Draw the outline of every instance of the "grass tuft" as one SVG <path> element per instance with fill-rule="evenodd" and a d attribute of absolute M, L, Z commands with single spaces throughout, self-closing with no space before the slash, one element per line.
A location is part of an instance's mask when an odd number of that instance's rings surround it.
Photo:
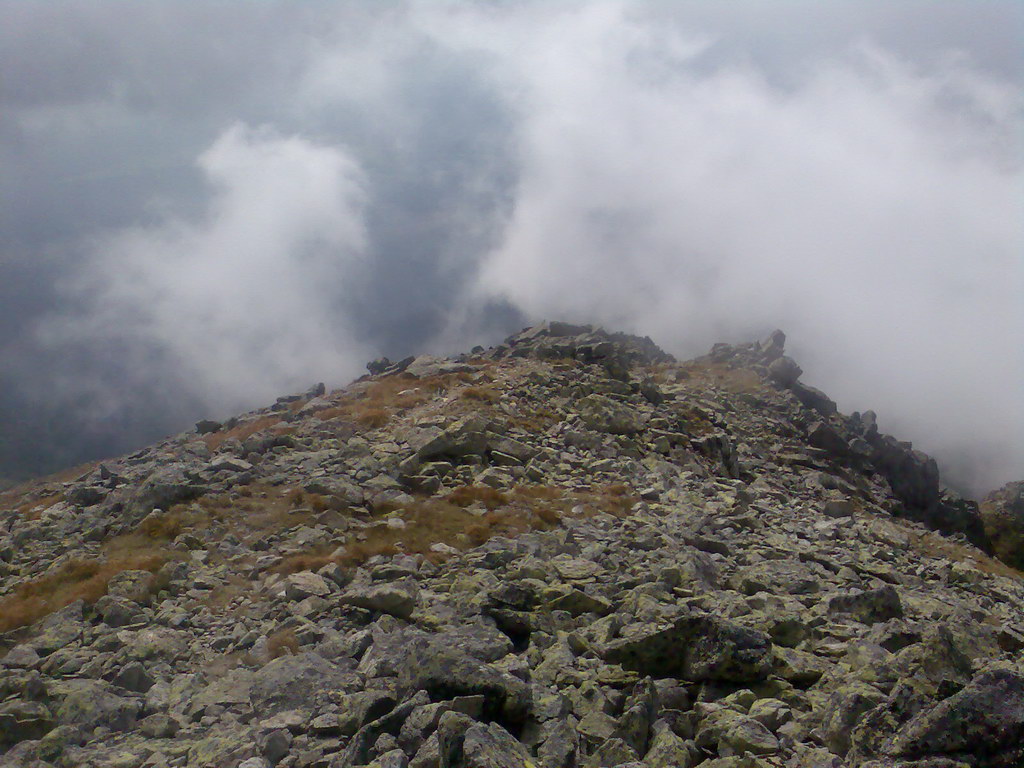
<path fill-rule="evenodd" d="M 507 495 L 498 490 L 486 485 L 471 485 L 458 487 L 445 496 L 445 500 L 458 507 L 465 508 L 479 502 L 489 510 L 493 510 L 510 503 Z"/>
<path fill-rule="evenodd" d="M 205 435 L 202 439 L 211 451 L 216 451 L 225 442 L 230 439 L 244 440 L 261 431 L 272 428 L 277 434 L 283 434 L 292 429 L 282 425 L 282 419 L 281 415 L 271 414 L 240 424 L 230 429 L 225 429 Z"/>
<path fill-rule="evenodd" d="M 12 593 L 0 601 L 0 632 L 6 632 L 31 624 L 77 600 L 91 604 L 106 594 L 109 582 L 115 575 L 128 570 L 143 570 L 155 572 L 170 559 L 167 555 L 148 553 L 140 553 L 135 555 L 106 560 L 76 558 L 69 560 L 52 572 L 32 581 L 21 584 Z"/>
<path fill-rule="evenodd" d="M 499 401 L 501 396 L 500 392 L 491 387 L 471 386 L 460 391 L 459 396 L 464 399 L 489 404 L 493 404 Z"/>
<path fill-rule="evenodd" d="M 300 646 L 298 639 L 293 630 L 289 628 L 276 631 L 267 638 L 267 653 L 271 659 L 275 659 L 285 655 L 298 655 Z"/>

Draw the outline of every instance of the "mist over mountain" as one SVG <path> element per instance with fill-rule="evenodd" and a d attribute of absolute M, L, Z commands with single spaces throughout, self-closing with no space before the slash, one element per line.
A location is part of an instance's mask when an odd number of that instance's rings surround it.
<path fill-rule="evenodd" d="M 1024 226 L 1022 195 L 1021 5 L 1010 1 L 980 3 L 691 3 L 262 3 L 242 14 L 234 4 L 0 3 L 0 66 L 6 74 L 0 102 L 0 476 L 21 476 L 131 449 L 206 417 L 222 418 L 315 383 L 344 384 L 373 357 L 460 350 L 494 342 L 537 319 L 560 317 L 649 335 L 681 358 L 783 327 L 809 382 L 829 392 L 844 411 L 874 409 L 883 428 L 936 456 L 946 481 L 977 495 L 1024 475 Z"/>

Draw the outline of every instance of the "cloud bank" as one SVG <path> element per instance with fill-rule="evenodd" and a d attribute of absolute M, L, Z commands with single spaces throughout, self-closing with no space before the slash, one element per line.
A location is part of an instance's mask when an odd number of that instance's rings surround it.
<path fill-rule="evenodd" d="M 959 57 L 923 73 L 887 52 L 862 44 L 836 58 L 821 60 L 794 85 L 781 89 L 747 66 L 702 67 L 713 46 L 601 6 L 537 31 L 531 18 L 510 32 L 505 19 L 480 21 L 464 40 L 495 40 L 496 75 L 517 94 L 522 140 L 516 210 L 500 246 L 484 258 L 476 287 L 481 294 L 500 294 L 531 317 L 560 315 L 643 331 L 676 350 L 695 353 L 714 339 L 747 339 L 778 325 L 788 331 L 809 379 L 837 397 L 848 410 L 875 408 L 888 428 L 944 456 L 948 475 L 964 484 L 991 485 L 1019 474 L 1024 466 L 1024 218 L 1020 214 L 1024 181 L 1020 163 L 1021 101 L 1019 89 L 982 76 Z"/>
<path fill-rule="evenodd" d="M 100 416 L 126 428 L 80 447 L 82 455 L 145 440 L 204 415 L 224 415 L 321 380 L 340 385 L 377 354 L 456 350 L 495 340 L 527 320 L 560 317 L 646 333 L 678 355 L 700 354 L 714 342 L 746 340 L 782 326 L 808 380 L 836 397 L 844 410 L 875 408 L 883 428 L 938 456 L 948 480 L 976 493 L 1024 475 L 1024 237 L 1020 82 L 1013 79 L 1006 24 L 1022 17 L 1012 4 L 954 4 L 854 14 L 851 4 L 746 5 L 726 14 L 718 3 L 518 3 L 505 5 L 413 2 L 396 6 L 310 4 L 298 15 L 276 2 L 237 26 L 226 9 L 169 11 L 162 24 L 135 10 L 144 41 L 121 42 L 107 4 L 76 6 L 86 38 L 122 54 L 103 57 L 96 71 L 77 70 L 72 88 L 53 66 L 43 93 L 24 88 L 11 95 L 16 119 L 0 142 L 28 191 L 3 243 L 22 297 L 19 328 L 0 349 L 14 396 L 0 397 L 0 425 L 27 439 L 5 408 L 94 424 Z M 22 38 L 68 17 L 19 12 Z M 44 142 L 56 148 L 64 183 L 47 182 Z M 90 167 L 83 144 L 110 161 Z M 60 47 L 47 61 L 69 62 L 76 54 Z M 187 40 L 198 52 L 188 60 L 174 54 Z M 210 75 L 190 94 L 197 68 Z M 155 402 L 163 418 L 139 417 Z"/>
<path fill-rule="evenodd" d="M 137 354 L 150 347 L 161 351 L 178 378 L 216 410 L 236 404 L 240 393 L 265 400 L 308 383 L 311 370 L 336 380 L 354 375 L 365 352 L 329 308 L 346 291 L 345 276 L 367 246 L 363 214 L 365 193 L 359 167 L 341 148 L 321 146 L 300 138 L 236 125 L 227 129 L 198 159 L 198 166 L 211 189 L 207 207 L 195 221 L 163 217 L 154 225 L 118 231 L 94 244 L 95 255 L 67 288 L 87 298 L 78 316 L 45 326 L 49 343 L 61 345 L 116 340 Z M 143 366 L 134 370 L 140 387 L 164 371 Z"/>

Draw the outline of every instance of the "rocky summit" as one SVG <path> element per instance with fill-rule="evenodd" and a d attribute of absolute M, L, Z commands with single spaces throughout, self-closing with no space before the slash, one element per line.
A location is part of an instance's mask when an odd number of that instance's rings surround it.
<path fill-rule="evenodd" d="M 10 489 L 0 495 L 0 766 L 378 768 L 1019 768 L 1024 765 L 1024 524 L 1023 484 L 1009 485 L 979 505 L 943 489 L 934 460 L 881 431 L 873 413 L 843 415 L 826 394 L 804 383 L 779 331 L 759 343 L 715 346 L 707 356 L 680 363 L 646 338 L 551 321 L 460 357 L 372 361 L 364 378 L 330 394 L 320 386 L 223 423 L 211 421 L 137 453 Z"/>

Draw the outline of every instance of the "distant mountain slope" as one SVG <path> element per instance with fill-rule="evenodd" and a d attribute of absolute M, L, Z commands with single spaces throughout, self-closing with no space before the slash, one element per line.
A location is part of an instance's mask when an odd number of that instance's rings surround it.
<path fill-rule="evenodd" d="M 223 423 L 209 422 L 137 453 L 9 489 L 0 503 L 0 765 L 489 768 L 861 766 L 865 767 L 1024 766 L 1024 582 L 1012 543 L 1022 534 L 1012 489 L 979 507 L 942 490 L 934 461 L 879 430 L 872 413 L 841 415 L 827 395 L 803 383 L 779 331 L 757 344 L 716 346 L 704 357 L 679 363 L 647 339 L 553 321 L 522 331 L 497 347 L 449 359 L 422 357 L 369 363 L 371 374 L 334 393 L 319 387 Z"/>

